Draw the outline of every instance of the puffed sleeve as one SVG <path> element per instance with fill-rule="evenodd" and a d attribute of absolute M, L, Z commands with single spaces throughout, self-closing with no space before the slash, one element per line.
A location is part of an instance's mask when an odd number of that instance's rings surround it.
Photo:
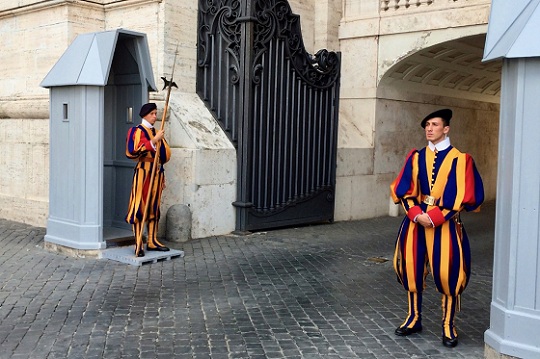
<path fill-rule="evenodd" d="M 412 222 L 418 214 L 422 214 L 422 210 L 419 204 L 418 199 L 420 192 L 418 180 L 418 151 L 414 148 L 408 154 L 404 165 L 396 179 L 394 180 L 390 186 L 390 191 L 392 198 L 395 203 L 401 203 L 409 218 Z"/>
<path fill-rule="evenodd" d="M 163 164 L 169 161 L 171 156 L 171 152 L 170 147 L 165 139 L 164 138 L 161 142 L 160 149 L 160 162 Z"/>
<path fill-rule="evenodd" d="M 145 155 L 148 151 L 155 152 L 150 140 L 145 134 L 139 127 L 132 127 L 128 132 L 126 138 L 126 157 L 132 159 L 136 159 L 140 157 Z"/>
<path fill-rule="evenodd" d="M 445 188 L 442 198 L 442 205 L 446 208 L 452 209 L 456 211 L 466 210 L 471 211 L 478 209 L 484 200 L 484 188 L 482 180 L 472 157 L 468 154 L 461 154 L 458 159 L 457 164 L 453 167 L 448 180 L 448 184 Z"/>

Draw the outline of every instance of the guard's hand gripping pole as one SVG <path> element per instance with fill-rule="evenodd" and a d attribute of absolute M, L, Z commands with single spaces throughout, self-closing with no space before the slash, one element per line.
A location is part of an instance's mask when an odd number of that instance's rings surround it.
<path fill-rule="evenodd" d="M 153 191 L 154 181 L 156 174 L 156 169 L 159 164 L 161 141 L 156 144 L 156 151 L 151 172 L 147 196 L 145 199 L 143 213 L 143 217 L 140 224 L 138 233 L 136 233 L 136 241 L 135 256 L 138 257 L 143 245 L 142 234 L 143 236 L 144 226 L 147 220 L 149 203 Z M 167 88 L 167 92 L 161 123 L 160 130 L 164 130 L 165 126 L 165 123 L 168 111 L 170 96 L 172 87 L 179 88 L 173 80 L 178 51 L 178 43 L 175 52 L 171 74 L 171 81 L 168 80 L 164 77 L 160 77 L 165 81 L 164 89 Z"/>

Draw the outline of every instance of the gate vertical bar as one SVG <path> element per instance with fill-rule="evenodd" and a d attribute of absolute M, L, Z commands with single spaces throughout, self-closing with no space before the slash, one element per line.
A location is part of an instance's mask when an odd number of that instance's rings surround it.
<path fill-rule="evenodd" d="M 241 3 L 241 9 L 242 13 L 241 20 L 242 27 L 240 48 L 241 60 L 241 71 L 239 107 L 240 107 L 239 121 L 237 125 L 238 131 L 237 161 L 238 165 L 237 172 L 237 200 L 233 204 L 236 209 L 236 229 L 242 231 L 247 227 L 247 209 L 252 206 L 251 198 L 253 186 L 249 184 L 250 180 L 248 176 L 252 164 L 250 155 L 251 151 L 250 140 L 250 135 L 252 130 L 251 117 L 253 106 L 251 99 L 252 87 L 252 80 L 251 65 L 253 61 L 252 55 L 252 50 L 254 38 L 254 22 L 252 21 L 252 0 L 243 0 Z"/>

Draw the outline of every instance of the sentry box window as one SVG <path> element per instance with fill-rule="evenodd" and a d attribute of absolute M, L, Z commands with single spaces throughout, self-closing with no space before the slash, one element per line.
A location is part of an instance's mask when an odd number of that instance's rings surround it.
<path fill-rule="evenodd" d="M 127 110 L 126 119 L 126 123 L 130 124 L 133 123 L 133 109 L 132 107 L 128 107 Z"/>
<path fill-rule="evenodd" d="M 63 110 L 62 119 L 64 122 L 68 122 L 69 121 L 68 114 L 68 105 L 69 104 L 65 103 L 63 105 Z"/>

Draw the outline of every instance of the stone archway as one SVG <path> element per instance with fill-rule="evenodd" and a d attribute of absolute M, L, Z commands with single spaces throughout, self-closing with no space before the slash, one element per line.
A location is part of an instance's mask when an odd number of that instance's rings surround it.
<path fill-rule="evenodd" d="M 454 111 L 451 138 L 453 145 L 473 155 L 485 182 L 487 200 L 494 200 L 496 191 L 498 131 L 501 62 L 482 63 L 483 48 L 485 41 L 485 34 L 479 34 L 432 45 L 414 52 L 386 69 L 379 82 L 377 93 L 375 136 L 375 163 L 381 172 L 395 172 L 400 168 L 404 155 L 413 147 L 424 147 L 425 142 L 419 131 L 419 120 L 432 110 L 443 107 L 451 107 Z"/>
<path fill-rule="evenodd" d="M 411 53 L 395 62 L 392 66 L 385 67 L 377 88 L 375 136 L 375 166 L 382 173 L 395 173 L 401 166 L 405 155 L 413 147 L 419 148 L 425 146 L 425 140 L 420 129 L 420 120 L 428 113 L 436 109 L 446 107 L 452 108 L 454 112 L 450 135 L 452 144 L 473 156 L 484 181 L 487 202 L 485 206 L 492 219 L 485 225 L 484 238 L 478 233 L 470 238 L 483 240 L 471 242 L 473 257 L 473 264 L 483 261 L 492 267 L 494 244 L 493 228 L 497 185 L 499 138 L 499 115 L 501 98 L 501 77 L 502 61 L 482 62 L 486 34 L 478 34 L 430 45 Z M 474 277 L 491 277 L 492 273 L 487 271 L 474 273 Z M 390 210 L 391 214 L 397 214 L 399 207 L 392 204 Z M 465 218 L 466 225 L 473 218 Z"/>

